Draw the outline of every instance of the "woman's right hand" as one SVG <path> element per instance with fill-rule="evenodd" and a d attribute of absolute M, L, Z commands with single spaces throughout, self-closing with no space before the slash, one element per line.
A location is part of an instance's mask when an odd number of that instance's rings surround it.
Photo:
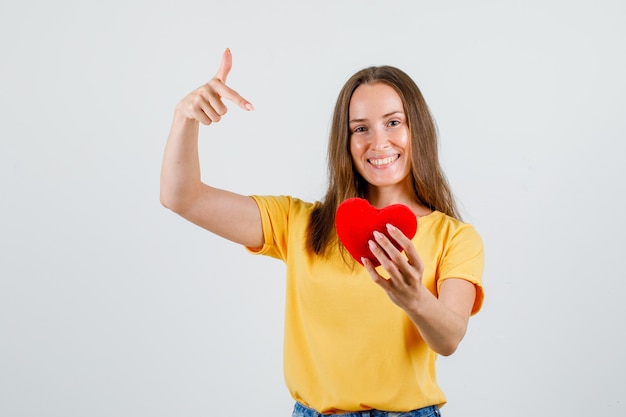
<path fill-rule="evenodd" d="M 176 110 L 179 114 L 187 119 L 196 120 L 204 125 L 219 122 L 228 110 L 223 98 L 233 102 L 246 111 L 250 111 L 254 109 L 251 103 L 234 90 L 226 85 L 226 79 L 232 67 L 232 55 L 230 49 L 226 49 L 223 54 L 220 66 L 215 76 L 207 83 L 190 93 L 182 100 L 177 105 Z"/>
<path fill-rule="evenodd" d="M 261 247 L 264 241 L 260 212 L 255 201 L 250 197 L 209 186 L 201 181 L 201 177 L 198 150 L 198 133 L 199 123 L 207 125 L 219 121 L 227 111 L 224 99 L 233 102 L 245 110 L 253 110 L 252 105 L 235 91 L 226 85 L 226 79 L 232 67 L 232 56 L 228 48 L 223 55 L 220 67 L 216 75 L 207 83 L 189 94 L 176 106 L 175 115 L 166 144 L 161 171 L 161 204 L 190 221 L 214 233 L 237 243 L 256 248 Z"/>

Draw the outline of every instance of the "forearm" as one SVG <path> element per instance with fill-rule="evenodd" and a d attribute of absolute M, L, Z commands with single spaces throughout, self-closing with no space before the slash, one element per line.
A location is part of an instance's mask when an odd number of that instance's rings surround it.
<path fill-rule="evenodd" d="M 438 353 L 445 356 L 451 355 L 456 349 L 463 338 L 466 332 L 469 315 L 465 317 L 449 308 L 443 301 L 437 298 L 423 286 L 420 295 L 414 305 L 405 310 L 418 329 L 422 337 L 431 348 Z"/>
<path fill-rule="evenodd" d="M 183 211 L 187 205 L 197 197 L 201 191 L 200 167 L 198 153 L 198 143 L 199 121 L 183 117 L 177 109 L 167 141 L 162 163 L 160 183 L 160 198 L 163 205 L 177 212 Z"/>
<path fill-rule="evenodd" d="M 373 280 L 385 290 L 392 301 L 406 312 L 416 326 L 423 338 L 431 348 L 438 353 L 447 356 L 454 352 L 465 334 L 467 326 L 476 298 L 476 288 L 474 284 L 464 279 L 449 277 L 441 282 L 437 296 L 433 295 L 422 283 L 424 266 L 412 242 L 397 228 L 387 224 L 387 230 L 392 238 L 400 244 L 405 253 L 403 254 L 394 246 L 386 235 L 377 231 L 373 233 L 375 241 L 369 241 L 369 248 L 389 275 L 388 279 L 379 274 L 368 259 L 363 258 L 363 263 Z"/>

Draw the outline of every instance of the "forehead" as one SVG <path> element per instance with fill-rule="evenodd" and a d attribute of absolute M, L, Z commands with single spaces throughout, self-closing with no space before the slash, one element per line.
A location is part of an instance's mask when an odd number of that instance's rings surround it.
<path fill-rule="evenodd" d="M 397 111 L 404 112 L 404 106 L 401 98 L 394 88 L 384 83 L 379 82 L 370 84 L 363 84 L 356 88 L 351 98 L 349 108 L 350 117 L 373 117 L 377 115 L 382 115 Z"/>

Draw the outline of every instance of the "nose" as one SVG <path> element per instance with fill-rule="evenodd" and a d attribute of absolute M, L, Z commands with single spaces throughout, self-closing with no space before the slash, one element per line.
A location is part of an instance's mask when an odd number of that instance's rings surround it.
<path fill-rule="evenodd" d="M 383 150 L 389 146 L 388 134 L 384 128 L 379 128 L 375 129 L 372 129 L 372 132 L 370 144 L 370 149 L 375 150 Z"/>

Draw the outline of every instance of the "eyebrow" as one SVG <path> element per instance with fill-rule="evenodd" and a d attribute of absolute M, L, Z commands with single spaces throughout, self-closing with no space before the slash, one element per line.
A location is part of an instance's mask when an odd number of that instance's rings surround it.
<path fill-rule="evenodd" d="M 398 110 L 397 110 L 386 114 L 385 114 L 380 118 L 386 118 L 391 116 L 395 114 L 404 114 L 402 111 Z M 368 119 L 362 118 L 358 118 L 356 119 L 351 119 L 349 122 L 349 124 L 356 123 L 358 123 L 366 121 Z"/>

